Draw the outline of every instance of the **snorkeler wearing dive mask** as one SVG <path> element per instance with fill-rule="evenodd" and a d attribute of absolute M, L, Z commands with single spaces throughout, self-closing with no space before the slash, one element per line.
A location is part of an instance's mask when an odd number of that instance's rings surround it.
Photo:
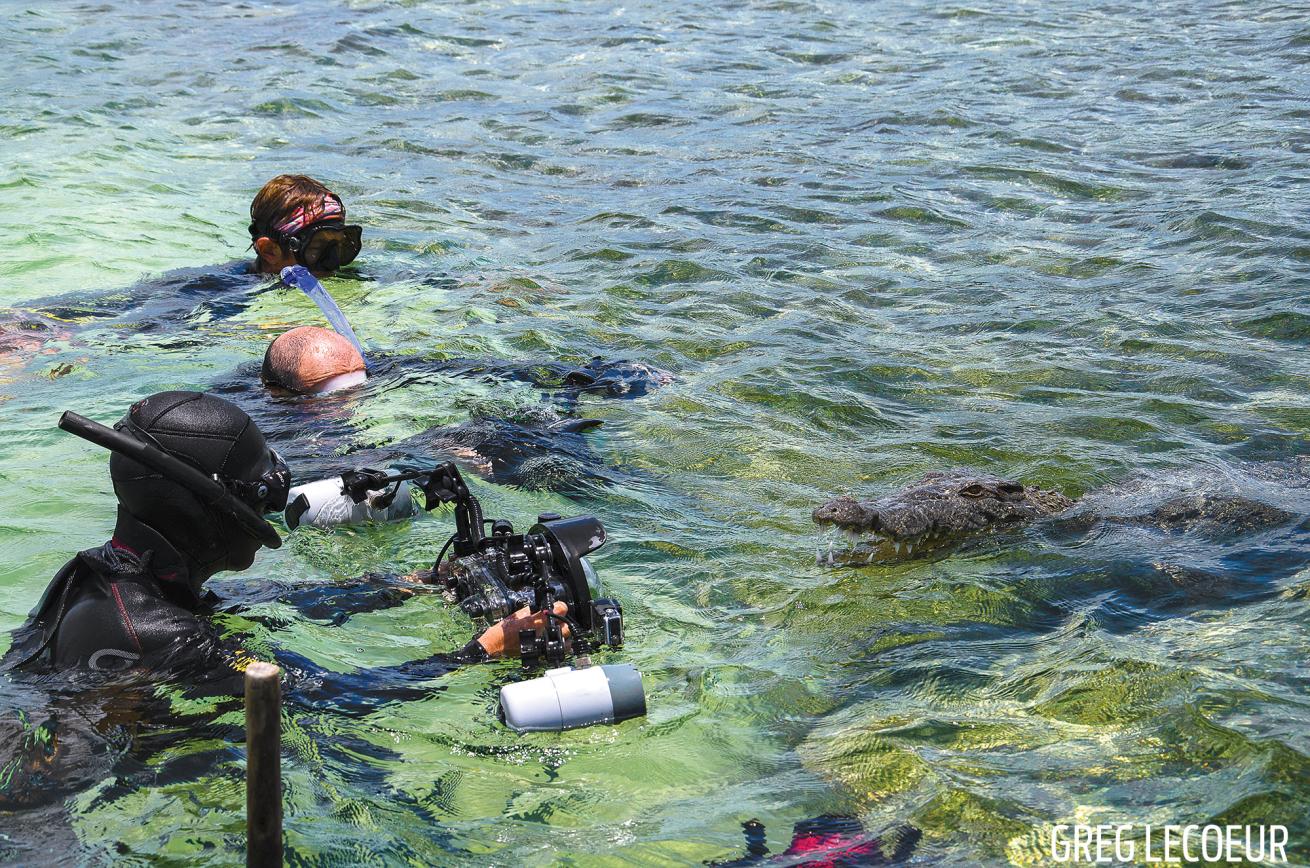
<path fill-rule="evenodd" d="M 346 224 L 346 210 L 341 198 L 315 179 L 302 175 L 280 175 L 267 182 L 251 204 L 251 222 L 248 228 L 257 257 L 256 270 L 262 274 L 278 274 L 285 268 L 300 264 L 317 277 L 325 277 L 353 261 L 361 250 L 362 226 Z"/>

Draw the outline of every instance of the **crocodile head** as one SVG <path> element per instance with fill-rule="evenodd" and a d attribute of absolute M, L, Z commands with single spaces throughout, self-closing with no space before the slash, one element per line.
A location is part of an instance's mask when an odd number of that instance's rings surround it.
<path fill-rule="evenodd" d="M 813 511 L 815 524 L 844 531 L 851 542 L 847 551 L 838 553 L 832 545 L 826 553 L 819 551 L 820 562 L 853 564 L 884 563 L 928 556 L 955 548 L 972 537 L 1025 524 L 1041 517 L 1061 513 L 1075 502 L 1056 491 L 1039 489 L 999 477 L 963 471 L 928 473 L 919 481 L 884 497 L 864 502 L 846 495 L 827 501 Z"/>

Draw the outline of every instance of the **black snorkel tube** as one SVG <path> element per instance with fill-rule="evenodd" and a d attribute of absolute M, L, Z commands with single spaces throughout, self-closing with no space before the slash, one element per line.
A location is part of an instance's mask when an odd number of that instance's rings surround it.
<path fill-rule="evenodd" d="M 207 475 L 196 468 L 158 448 L 72 411 L 65 411 L 59 419 L 58 427 L 101 447 L 129 458 L 157 472 L 196 495 L 205 505 L 230 515 L 248 532 L 268 548 L 275 549 L 281 546 L 282 540 L 274 527 L 253 509 L 235 496 L 217 479 Z"/>

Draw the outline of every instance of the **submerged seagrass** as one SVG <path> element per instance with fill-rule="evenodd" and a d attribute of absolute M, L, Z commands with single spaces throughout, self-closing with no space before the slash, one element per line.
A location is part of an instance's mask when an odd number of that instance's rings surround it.
<path fill-rule="evenodd" d="M 367 714 L 288 713 L 284 761 L 288 860 L 305 864 L 693 864 L 741 856 L 743 820 L 760 819 L 775 854 L 808 818 L 855 814 L 873 832 L 901 822 L 922 830 L 921 859 L 956 865 L 1041 864 L 1052 822 L 1213 819 L 1289 824 L 1296 861 L 1310 864 L 1310 749 L 1305 736 L 1305 661 L 1310 658 L 1310 535 L 1294 520 L 1232 535 L 1078 517 L 1144 515 L 1175 496 L 1242 496 L 1298 516 L 1310 514 L 1305 477 L 1281 476 L 1310 438 L 1310 313 L 1305 304 L 1310 29 L 1297 4 L 1210 2 L 961 3 L 776 0 L 592 3 L 388 0 L 148 4 L 48 0 L 0 5 L 8 84 L 0 98 L 0 304 L 24 308 L 64 292 L 48 318 L 0 318 L 0 629 L 18 625 L 68 554 L 102 542 L 114 518 L 103 459 L 52 428 L 64 408 L 110 423 L 132 402 L 159 389 L 203 386 L 257 361 L 276 332 L 323 320 L 303 294 L 215 273 L 214 265 L 246 255 L 249 198 L 274 173 L 306 170 L 342 193 L 365 234 L 361 257 L 327 285 L 368 350 L 408 358 L 521 362 L 637 359 L 677 378 L 629 402 L 578 391 L 576 415 L 606 423 L 579 440 L 536 435 L 610 478 L 560 494 L 558 466 L 529 474 L 545 491 L 466 476 L 491 515 L 595 512 L 612 538 L 594 562 L 607 591 L 624 600 L 631 631 L 622 655 L 649 679 L 650 718 L 609 731 L 520 738 L 496 725 L 489 704 L 515 667 L 463 670 L 421 686 L 425 697 Z M 6 815 L 0 833 L 60 842 L 72 863 L 127 861 L 223 866 L 240 863 L 242 751 L 239 718 L 159 684 L 148 692 L 199 721 L 184 727 L 65 700 L 56 717 L 28 717 L 28 757 L 86 757 L 64 828 L 45 815 Z M 342 609 L 354 576 L 428 566 L 452 529 L 442 513 L 394 526 L 296 534 L 244 576 L 216 578 L 221 627 L 345 673 L 411 660 L 467 640 L 470 627 L 433 595 L 401 595 L 365 614 Z M 812 508 L 838 492 L 869 500 L 929 471 L 965 465 L 1084 499 L 1067 511 L 979 541 L 979 556 L 913 558 L 891 569 L 831 570 L 814 564 Z M 443 446 L 496 452 L 518 430 L 484 425 L 483 403 L 535 405 L 550 387 L 436 370 L 387 373 L 323 404 L 242 402 L 322 475 L 349 451 L 455 433 Z M 269 589 L 305 584 L 322 594 L 312 608 L 289 606 Z M 1119 495 L 1110 483 L 1140 477 L 1170 485 Z M 181 266 L 200 270 L 184 281 L 157 277 Z"/>

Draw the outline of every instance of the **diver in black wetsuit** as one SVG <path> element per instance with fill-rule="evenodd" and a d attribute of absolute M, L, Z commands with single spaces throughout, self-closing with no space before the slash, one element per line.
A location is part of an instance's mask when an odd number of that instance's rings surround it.
<path fill-rule="evenodd" d="M 135 403 L 117 428 L 130 439 L 179 460 L 224 490 L 219 498 L 117 450 L 110 459 L 110 471 L 119 504 L 114 537 L 101 547 L 80 553 L 55 576 L 28 622 L 15 632 L 15 642 L 0 662 L 0 671 L 90 671 L 118 680 L 177 679 L 190 684 L 211 684 L 213 692 L 239 691 L 239 675 L 245 655 L 237 644 L 221 637 L 206 616 L 216 600 L 201 587 L 216 571 L 248 569 L 261 545 L 280 546 L 279 536 L 261 515 L 284 509 L 291 478 L 287 467 L 267 445 L 259 429 L 242 410 L 222 399 L 196 392 L 164 392 Z M 511 617 L 494 626 L 458 652 L 351 676 L 319 671 L 302 658 L 290 654 L 289 674 L 306 676 L 318 701 L 335 681 L 353 696 L 346 703 L 370 705 L 369 697 L 354 695 L 369 684 L 408 688 L 411 682 L 433 677 L 457 665 L 517 653 L 518 631 L 544 623 L 544 612 L 534 619 Z M 372 702 L 400 697 L 394 691 Z"/>
<path fill-rule="evenodd" d="M 165 392 L 136 403 L 114 431 L 68 414 L 60 426 L 111 449 L 110 472 L 119 504 L 114 536 L 103 546 L 80 553 L 61 569 L 0 662 L 0 862 L 65 865 L 79 847 L 64 806 L 69 796 L 99 785 L 98 802 L 119 798 L 139 786 L 189 778 L 226 763 L 229 743 L 242 740 L 241 731 L 224 722 L 223 706 L 239 702 L 244 664 L 252 659 L 236 637 L 221 635 L 209 615 L 234 610 L 202 586 L 215 572 L 249 568 L 260 546 L 277 547 L 282 541 L 262 515 L 284 507 L 291 474 L 247 415 L 227 400 L 194 392 Z M 288 705 L 346 714 L 366 713 L 387 702 L 416 700 L 434 694 L 430 680 L 464 663 L 518 654 L 519 629 L 541 629 L 545 613 L 527 618 L 525 609 L 493 626 L 458 652 L 350 673 L 329 671 L 290 651 L 276 650 Z M 237 594 L 238 605 L 277 600 L 338 624 L 350 614 L 399 605 L 418 589 L 407 581 L 375 576 L 350 584 L 292 586 L 267 581 Z M 358 756 L 387 758 L 387 751 L 349 734 L 336 731 L 316 745 L 316 756 L 358 764 Z M 366 766 L 353 770 L 352 784 L 372 789 L 379 798 L 433 820 L 425 809 Z M 192 696 L 216 696 L 220 709 L 204 715 L 178 710 L 156 689 L 172 682 Z M 220 743 L 216 749 L 157 759 L 175 748 L 180 730 Z"/>

